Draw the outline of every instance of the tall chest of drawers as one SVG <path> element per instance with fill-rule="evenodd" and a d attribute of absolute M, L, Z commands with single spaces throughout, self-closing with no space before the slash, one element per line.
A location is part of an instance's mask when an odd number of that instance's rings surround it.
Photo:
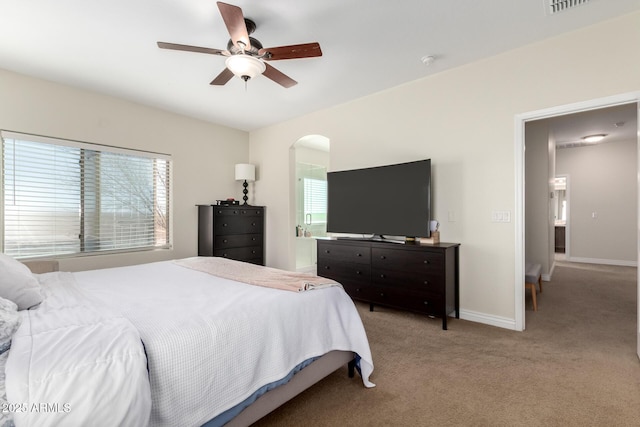
<path fill-rule="evenodd" d="M 459 319 L 459 243 L 442 243 L 434 245 L 423 245 L 410 243 L 400 244 L 370 241 L 323 239 L 318 239 L 318 275 L 334 279 L 342 284 L 347 292 L 353 299 L 368 302 L 372 311 L 375 305 L 383 305 L 442 317 L 442 328 L 447 330 L 447 316 L 452 313 Z"/>
<path fill-rule="evenodd" d="M 261 265 L 265 265 L 264 250 L 264 232 L 265 208 L 260 206 L 236 206 L 198 205 L 198 256 L 217 256 Z"/>

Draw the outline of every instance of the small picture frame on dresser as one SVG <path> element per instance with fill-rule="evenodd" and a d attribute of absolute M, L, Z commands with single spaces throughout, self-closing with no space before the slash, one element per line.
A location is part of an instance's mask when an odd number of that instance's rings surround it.
<path fill-rule="evenodd" d="M 424 237 L 420 237 L 418 240 L 420 244 L 436 244 L 440 243 L 440 235 L 439 231 L 435 231 L 431 232 L 431 237 L 428 238 Z"/>

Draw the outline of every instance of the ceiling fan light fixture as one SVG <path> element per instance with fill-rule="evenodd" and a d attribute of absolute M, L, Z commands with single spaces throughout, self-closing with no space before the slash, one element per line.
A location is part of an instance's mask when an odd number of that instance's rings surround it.
<path fill-rule="evenodd" d="M 249 80 L 262 73 L 266 70 L 266 66 L 263 61 L 258 58 L 245 54 L 238 54 L 228 57 L 225 62 L 226 66 L 235 76 L 239 77 L 245 81 Z"/>
<path fill-rule="evenodd" d="M 585 142 L 590 143 L 596 143 L 601 141 L 605 138 L 606 134 L 595 134 L 593 135 L 589 135 L 582 138 Z"/>

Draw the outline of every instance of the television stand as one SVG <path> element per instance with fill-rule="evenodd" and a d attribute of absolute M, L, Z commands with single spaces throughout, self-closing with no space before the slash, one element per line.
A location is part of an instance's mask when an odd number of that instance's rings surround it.
<path fill-rule="evenodd" d="M 355 241 L 364 241 L 381 242 L 385 242 L 399 244 L 405 244 L 406 241 L 403 239 L 392 239 L 386 238 L 382 235 L 374 235 L 370 237 L 360 237 L 342 236 L 334 238 L 338 240 Z"/>
<path fill-rule="evenodd" d="M 412 242 L 398 245 L 383 241 L 323 238 L 317 238 L 317 275 L 337 280 L 353 299 L 369 303 L 372 312 L 375 305 L 386 306 L 422 313 L 442 318 L 442 329 L 447 329 L 447 320 L 449 315 L 455 311 L 455 317 L 459 319 L 459 243 L 443 243 L 428 245 Z"/>

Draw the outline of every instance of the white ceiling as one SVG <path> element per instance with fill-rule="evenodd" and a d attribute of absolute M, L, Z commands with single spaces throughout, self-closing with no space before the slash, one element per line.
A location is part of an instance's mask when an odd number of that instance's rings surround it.
<path fill-rule="evenodd" d="M 237 77 L 221 87 L 208 84 L 224 67 L 224 57 L 197 53 L 158 49 L 157 41 L 225 49 L 229 37 L 215 2 L 211 0 L 0 0 L 0 68 L 114 96 L 208 121 L 248 131 L 338 104 L 531 43 L 640 9 L 640 0 L 592 0 L 581 6 L 552 15 L 545 8 L 547 0 L 367 0 L 334 0 L 312 1 L 288 0 L 227 0 L 243 9 L 244 15 L 258 23 L 253 35 L 267 47 L 313 42 L 320 42 L 323 57 L 270 62 L 274 66 L 300 83 L 288 90 L 261 76 L 245 84 Z M 420 60 L 427 54 L 437 59 L 428 67 Z"/>
<path fill-rule="evenodd" d="M 636 140 L 638 132 L 638 106 L 634 103 L 564 115 L 548 119 L 549 126 L 555 140 L 557 148 L 572 148 L 594 144 L 585 143 L 583 137 L 599 134 L 606 136 L 600 143 Z"/>

